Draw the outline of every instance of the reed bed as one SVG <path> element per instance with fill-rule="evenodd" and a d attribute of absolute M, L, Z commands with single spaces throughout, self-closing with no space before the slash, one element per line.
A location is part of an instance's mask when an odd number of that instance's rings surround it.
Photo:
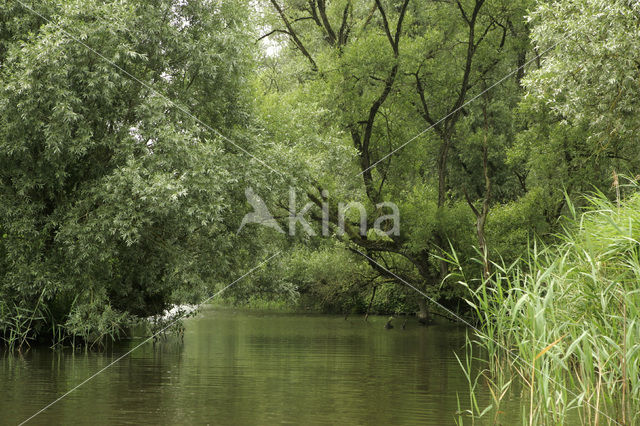
<path fill-rule="evenodd" d="M 544 247 L 534 243 L 525 258 L 507 266 L 495 264 L 489 279 L 474 283 L 463 278 L 460 282 L 469 288 L 471 296 L 468 301 L 475 312 L 479 325 L 473 340 L 485 353 L 483 370 L 477 375 L 471 375 L 471 362 L 461 361 L 473 393 L 479 389 L 478 382 L 486 384 L 494 400 L 490 407 L 473 406 L 459 415 L 458 424 L 470 417 L 473 422 L 489 419 L 495 424 L 500 424 L 500 406 L 506 397 L 521 399 L 521 418 L 523 424 L 614 424 L 631 425 L 640 424 L 640 192 L 621 202 L 610 202 L 601 192 L 587 198 L 588 206 L 580 215 L 571 207 L 572 217 L 556 245 Z M 519 383 L 516 396 L 512 393 L 515 381 Z"/>

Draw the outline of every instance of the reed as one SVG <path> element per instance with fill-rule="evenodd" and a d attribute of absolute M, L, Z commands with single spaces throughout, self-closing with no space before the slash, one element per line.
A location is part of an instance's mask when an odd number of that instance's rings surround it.
<path fill-rule="evenodd" d="M 115 342 L 122 336 L 125 326 L 131 323 L 131 319 L 127 315 L 115 312 L 109 306 L 105 307 L 85 306 L 69 315 L 63 315 L 62 319 L 52 311 L 51 307 L 42 301 L 42 294 L 33 308 L 21 306 L 15 303 L 9 303 L 0 299 L 0 348 L 12 352 L 21 352 L 28 349 L 34 344 L 50 344 L 51 349 L 58 349 L 69 345 L 74 348 L 97 349 L 103 349 L 107 344 Z"/>
<path fill-rule="evenodd" d="M 476 281 L 461 279 L 471 295 L 468 301 L 476 314 L 479 328 L 472 340 L 486 352 L 486 368 L 480 372 L 494 398 L 494 406 L 504 397 L 505 383 L 508 388 L 515 377 L 521 383 L 522 413 L 523 424 L 566 424 L 572 419 L 588 425 L 611 424 L 640 424 L 640 193 L 633 194 L 624 201 L 611 202 L 600 192 L 587 198 L 588 208 L 580 214 L 574 212 L 557 243 L 550 246 L 532 245 L 525 258 L 510 265 L 494 264 L 492 277 Z M 477 390 L 476 379 L 468 375 L 473 391 Z M 470 415 L 486 414 L 475 408 Z M 498 415 L 493 423 L 501 423 Z"/>

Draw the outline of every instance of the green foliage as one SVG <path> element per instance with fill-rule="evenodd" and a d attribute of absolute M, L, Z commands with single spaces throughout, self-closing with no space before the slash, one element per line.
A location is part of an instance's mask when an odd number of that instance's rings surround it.
<path fill-rule="evenodd" d="M 541 101 L 546 109 L 572 125 L 585 125 L 589 131 L 587 142 L 598 147 L 601 155 L 613 151 L 622 156 L 629 155 L 637 161 L 637 152 L 624 150 L 625 141 L 638 137 L 637 114 L 640 96 L 638 81 L 639 73 L 637 65 L 640 54 L 639 30 L 637 24 L 639 8 L 637 2 L 622 0 L 607 1 L 590 0 L 578 2 L 560 1 L 541 2 L 532 15 L 534 25 L 532 40 L 542 48 L 553 47 L 552 51 L 545 57 L 542 68 L 530 74 L 527 80 L 530 96 Z"/>
<path fill-rule="evenodd" d="M 638 137 L 638 59 L 640 51 L 636 35 L 638 6 L 634 2 L 616 1 L 606 2 L 594 1 L 574 2 L 566 1 L 540 2 L 532 14 L 532 39 L 540 51 L 547 50 L 538 69 L 532 70 L 524 81 L 528 91 L 521 105 L 522 118 L 528 126 L 518 137 L 518 143 L 511 153 L 511 159 L 529 169 L 527 185 L 542 187 L 556 206 L 550 205 L 546 214 L 551 218 L 558 217 L 564 207 L 562 192 L 566 190 L 575 202 L 578 195 L 597 188 L 608 193 L 612 172 L 635 175 L 640 165 L 636 141 Z"/>
<path fill-rule="evenodd" d="M 116 312 L 109 306 L 103 306 L 95 304 L 82 304 L 73 307 L 65 324 L 66 334 L 85 342 L 88 346 L 92 347 L 97 344 L 102 346 L 106 341 L 118 339 L 123 333 L 123 324 L 129 324 L 130 320 L 126 313 Z"/>
<path fill-rule="evenodd" d="M 46 0 L 34 5 L 41 17 L 14 2 L 0 4 L 0 337 L 19 347 L 37 338 L 61 341 L 72 335 L 90 342 L 117 335 L 132 320 L 162 313 L 171 303 L 196 302 L 238 270 L 265 254 L 284 253 L 274 264 L 234 287 L 229 297 L 239 302 L 297 303 L 329 311 L 365 311 L 374 288 L 373 311 L 409 311 L 425 305 L 396 275 L 437 300 L 457 305 L 466 291 L 449 278 L 452 268 L 441 260 L 444 252 L 455 249 L 465 274 L 478 274 L 490 260 L 512 263 L 524 253 L 531 239 L 549 241 L 580 196 L 595 189 L 613 197 L 610 182 L 615 173 L 637 174 L 640 162 L 638 139 L 638 6 L 633 2 L 498 0 L 352 2 L 348 0 L 229 2 L 158 0 L 128 1 Z M 333 219 L 330 242 L 300 235 L 290 239 L 256 225 L 234 234 L 248 208 L 243 191 L 252 186 L 286 227 L 289 184 L 298 187 L 298 204 L 314 201 L 313 217 L 318 228 L 322 199 L 328 203 Z M 384 200 L 396 202 L 401 215 L 400 235 L 340 233 L 336 219 L 339 203 L 360 202 L 366 207 L 369 228 L 386 211 L 377 205 Z M 351 210 L 345 220 L 355 229 L 360 218 Z M 259 161 L 279 169 L 279 177 Z M 365 252 L 375 263 L 355 254 Z"/>
<path fill-rule="evenodd" d="M 493 207 L 487 227 L 487 235 L 492 244 L 490 248 L 495 259 L 502 259 L 508 263 L 511 263 L 526 253 L 530 241 L 548 234 L 550 228 L 543 213 L 547 208 L 548 199 L 540 188 L 535 188 L 516 201 Z"/>
<path fill-rule="evenodd" d="M 221 5 L 197 1 L 94 2 L 80 1 L 49 1 L 34 7 L 53 21 L 33 23 L 33 14 L 24 8 L 2 5 L 3 29 L 0 77 L 0 197 L 0 298 L 3 302 L 0 335 L 25 334 L 34 339 L 60 328 L 91 343 L 103 335 L 115 336 L 131 315 L 142 317 L 159 313 L 188 293 L 197 293 L 227 272 L 230 265 L 217 255 L 239 245 L 227 231 L 227 223 L 236 221 L 234 208 L 249 173 L 245 160 L 208 125 L 225 130 L 228 135 L 241 138 L 249 131 L 245 81 L 253 59 L 248 49 L 251 32 L 247 11 L 241 4 Z M 19 326 L 12 322 L 20 312 L 32 312 L 33 320 Z M 40 313 L 41 307 L 51 307 L 47 316 Z M 202 117 L 206 125 L 184 112 Z"/>
<path fill-rule="evenodd" d="M 489 352 L 488 376 L 493 378 L 502 377 L 504 381 L 517 374 L 523 375 L 525 385 L 522 393 L 530 400 L 526 415 L 535 423 L 562 422 L 576 409 L 583 424 L 593 424 L 612 419 L 628 424 L 637 423 L 640 403 L 640 384 L 638 372 L 640 361 L 637 343 L 640 336 L 638 324 L 640 261 L 640 196 L 637 192 L 618 207 L 600 193 L 587 198 L 589 208 L 577 218 L 577 222 L 561 236 L 558 244 L 540 249 L 533 245 L 527 258 L 508 267 L 497 265 L 495 275 L 473 292 L 470 301 L 482 326 L 476 340 Z M 494 389 L 494 394 L 504 390 Z"/>
<path fill-rule="evenodd" d="M 492 207 L 515 201 L 523 193 L 513 173 L 520 164 L 508 163 L 507 150 L 515 143 L 516 127 L 512 116 L 521 94 L 519 74 L 468 106 L 460 107 L 520 63 L 529 46 L 523 15 L 530 2 L 376 2 L 322 1 L 316 2 L 274 1 L 264 2 L 267 46 L 278 46 L 261 60 L 262 67 L 254 87 L 259 91 L 258 105 L 267 133 L 297 176 L 307 174 L 296 183 L 303 188 L 329 189 L 331 203 L 361 201 L 367 206 L 370 227 L 381 213 L 375 206 L 382 200 L 394 201 L 400 208 L 401 236 L 382 241 L 371 234 L 362 239 L 342 239 L 347 249 L 353 244 L 437 298 L 454 296 L 459 288 L 440 282 L 445 277 L 437 259 L 450 244 L 473 257 L 476 242 L 475 217 L 466 200 L 466 192 L 474 204 L 484 200 L 482 146 L 484 138 L 489 138 L 489 171 L 493 184 Z M 441 118 L 442 122 L 402 149 L 395 150 Z M 389 275 L 379 270 L 370 272 L 388 280 Z M 356 291 L 358 281 L 351 283 Z"/>

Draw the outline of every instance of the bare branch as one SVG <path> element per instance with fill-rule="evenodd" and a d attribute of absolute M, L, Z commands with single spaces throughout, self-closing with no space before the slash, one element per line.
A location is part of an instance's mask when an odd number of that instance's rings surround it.
<path fill-rule="evenodd" d="M 463 192 L 466 200 L 473 212 L 476 217 L 480 217 L 480 213 L 476 207 L 475 207 L 468 194 L 466 187 L 463 186 Z"/>
<path fill-rule="evenodd" d="M 395 58 L 399 56 L 399 43 L 401 32 L 402 25 L 407 8 L 408 4 L 410 0 L 404 0 L 400 12 L 396 29 L 395 35 L 393 37 L 390 30 L 388 19 L 380 1 L 381 0 L 376 0 L 376 5 L 381 15 L 383 23 L 383 28 L 393 50 Z"/>

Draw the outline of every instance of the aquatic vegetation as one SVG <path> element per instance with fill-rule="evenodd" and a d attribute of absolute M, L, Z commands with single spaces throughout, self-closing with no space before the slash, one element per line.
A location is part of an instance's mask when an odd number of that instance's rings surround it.
<path fill-rule="evenodd" d="M 534 243 L 525 258 L 508 266 L 494 264 L 493 275 L 474 288 L 473 280 L 461 280 L 471 293 L 468 302 L 476 313 L 479 326 L 473 341 L 487 353 L 485 369 L 481 373 L 496 401 L 515 377 L 523 385 L 519 392 L 523 402 L 523 424 L 563 424 L 570 415 L 578 418 L 582 424 L 637 424 L 640 420 L 640 193 L 633 194 L 624 202 L 612 202 L 600 193 L 587 197 L 588 207 L 580 215 L 570 206 L 573 215 L 556 245 L 542 247 Z M 477 406 L 469 414 L 474 417 L 484 414 Z M 465 367 L 468 379 L 475 389 L 475 379 Z"/>

